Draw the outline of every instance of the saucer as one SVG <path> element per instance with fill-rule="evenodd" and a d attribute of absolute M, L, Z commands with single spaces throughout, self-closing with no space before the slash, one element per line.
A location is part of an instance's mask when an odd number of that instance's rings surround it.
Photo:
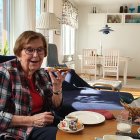
<path fill-rule="evenodd" d="M 140 126 L 137 130 L 137 131 L 140 135 Z"/>
<path fill-rule="evenodd" d="M 77 130 L 72 130 L 65 127 L 63 127 L 62 122 L 62 121 L 58 124 L 58 128 L 63 131 L 69 133 L 76 133 L 83 130 L 84 129 L 84 125 L 82 123 L 78 122 L 77 126 Z"/>

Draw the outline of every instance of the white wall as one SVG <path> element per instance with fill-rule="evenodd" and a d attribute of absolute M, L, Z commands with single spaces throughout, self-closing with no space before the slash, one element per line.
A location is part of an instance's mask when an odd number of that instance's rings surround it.
<path fill-rule="evenodd" d="M 79 24 L 77 40 L 76 55 L 81 54 L 82 50 L 82 48 L 97 48 L 99 52 L 100 46 L 100 42 L 102 39 L 102 44 L 103 48 L 118 48 L 120 51 L 120 55 L 133 58 L 133 60 L 129 62 L 128 66 L 128 75 L 131 76 L 140 76 L 140 65 L 139 61 L 140 57 L 139 51 L 140 53 L 140 38 L 139 40 L 140 32 L 140 23 L 139 25 L 131 24 L 132 25 L 121 24 L 117 25 L 113 24 L 108 25 L 115 31 L 107 35 L 104 35 L 99 32 L 99 30 L 103 27 L 99 22 L 99 25 L 88 25 L 88 14 L 91 10 L 91 6 L 80 6 L 78 7 L 79 11 Z M 111 9 L 113 9 L 112 12 L 118 12 L 119 10 L 119 5 L 114 7 L 110 5 L 107 9 L 107 5 L 105 9 L 104 10 L 101 6 L 99 9 L 101 11 L 107 11 L 111 12 Z M 80 64 L 78 59 L 77 57 L 76 70 L 79 71 L 80 71 Z M 122 73 L 122 68 L 123 64 L 121 64 L 120 75 L 124 75 Z M 118 8 L 118 9 L 116 8 L 117 6 Z"/>

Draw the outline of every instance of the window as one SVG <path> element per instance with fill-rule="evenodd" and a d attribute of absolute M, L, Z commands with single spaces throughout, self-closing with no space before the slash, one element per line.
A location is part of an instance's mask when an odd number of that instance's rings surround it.
<path fill-rule="evenodd" d="M 62 13 L 62 21 L 61 19 L 62 27 L 62 43 L 64 59 L 64 62 L 73 60 L 73 58 L 75 50 L 75 32 L 78 26 L 78 10 L 71 2 L 67 0 L 63 0 Z"/>
<path fill-rule="evenodd" d="M 0 0 L 0 52 L 2 48 L 2 34 L 3 20 L 3 0 Z"/>
<path fill-rule="evenodd" d="M 3 55 L 12 54 L 13 52 L 13 47 L 15 40 L 14 42 L 15 36 L 13 35 L 15 35 L 14 31 L 15 31 L 13 27 L 15 23 L 14 22 L 14 12 L 13 8 L 15 8 L 14 5 L 15 5 L 15 1 L 9 0 L 0 0 L 0 51 L 1 49 L 0 54 L 5 54 Z M 36 20 L 40 14 L 41 8 L 40 9 L 41 5 L 41 0 L 36 0 Z M 2 51 L 5 50 L 5 53 Z M 10 47 L 11 45 L 11 49 Z"/>
<path fill-rule="evenodd" d="M 37 21 L 40 15 L 41 11 L 41 1 L 40 0 L 36 0 L 36 24 L 37 22 Z"/>
<path fill-rule="evenodd" d="M 1 54 L 7 55 L 9 52 L 9 44 L 8 46 L 10 38 L 9 32 L 10 28 L 10 19 L 9 21 L 10 17 L 10 0 L 0 0 L 0 46 Z"/>
<path fill-rule="evenodd" d="M 8 45 L 9 39 L 10 35 L 9 37 L 9 27 L 10 23 L 9 22 L 9 0 L 0 0 L 0 49 L 2 54 L 6 55 L 9 51 Z"/>
<path fill-rule="evenodd" d="M 62 26 L 62 40 L 63 38 L 62 42 L 63 46 L 62 44 L 63 47 L 63 51 L 64 59 L 65 62 L 65 58 L 68 56 L 72 56 L 73 57 L 75 50 L 75 28 L 71 26 L 64 24 Z"/>

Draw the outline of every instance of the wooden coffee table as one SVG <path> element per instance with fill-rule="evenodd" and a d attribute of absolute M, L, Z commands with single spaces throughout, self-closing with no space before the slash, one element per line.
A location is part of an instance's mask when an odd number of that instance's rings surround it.
<path fill-rule="evenodd" d="M 58 130 L 56 140 L 94 140 L 96 136 L 97 137 L 101 137 L 102 139 L 103 135 L 110 134 L 115 134 L 116 130 L 116 127 L 117 123 L 115 119 L 112 120 L 107 120 L 104 122 L 100 124 L 92 125 L 85 125 L 84 131 L 83 129 L 82 131 L 75 133 L 67 133 L 60 130 Z M 132 132 L 136 132 L 139 126 L 132 126 Z M 120 111 L 116 110 L 112 110 L 114 111 L 110 111 L 115 115 L 119 114 Z"/>

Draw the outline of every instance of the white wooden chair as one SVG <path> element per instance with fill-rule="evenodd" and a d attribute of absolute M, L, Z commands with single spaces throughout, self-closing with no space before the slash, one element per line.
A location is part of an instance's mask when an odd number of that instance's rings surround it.
<path fill-rule="evenodd" d="M 96 62 L 97 58 L 97 50 L 95 49 L 83 49 L 82 56 L 82 73 L 87 74 L 90 78 L 90 80 L 92 75 L 94 74 L 95 79 L 94 77 L 95 81 L 96 79 L 96 72 L 97 66 Z"/>
<path fill-rule="evenodd" d="M 117 81 L 119 78 L 119 50 L 109 49 L 107 49 L 103 51 L 103 77 L 104 79 L 106 74 L 107 76 L 109 73 L 114 75 L 115 74 Z"/>

